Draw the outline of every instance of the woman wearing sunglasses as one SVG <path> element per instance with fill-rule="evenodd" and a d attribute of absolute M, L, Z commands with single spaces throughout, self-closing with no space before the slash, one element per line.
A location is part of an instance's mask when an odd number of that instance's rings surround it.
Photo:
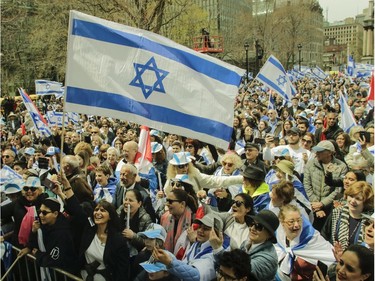
<path fill-rule="evenodd" d="M 161 225 L 167 230 L 167 235 L 164 246 L 165 246 L 165 249 L 173 253 L 178 259 L 182 259 L 185 252 L 186 248 L 189 243 L 186 230 L 190 227 L 193 221 L 195 212 L 197 211 L 197 201 L 185 191 L 181 189 L 173 189 L 167 194 L 166 201 L 166 205 L 168 209 L 161 217 Z"/>
<path fill-rule="evenodd" d="M 251 273 L 257 280 L 268 281 L 274 280 L 277 268 L 277 255 L 273 245 L 276 241 L 274 234 L 279 225 L 279 220 L 275 214 L 268 210 L 262 210 L 256 215 L 252 215 L 248 221 L 249 229 L 249 235 L 247 240 L 242 243 L 240 249 L 246 252 L 250 258 Z M 215 261 L 219 260 L 224 251 L 223 244 L 223 237 L 218 237 L 215 232 L 211 232 L 210 243 L 214 251 Z"/>
<path fill-rule="evenodd" d="M 6 205 L 1 207 L 1 218 L 2 224 L 12 221 L 12 217 L 14 220 L 14 230 L 11 241 L 12 245 L 23 248 L 22 247 L 26 246 L 29 238 L 30 233 L 32 228 L 32 224 L 37 216 L 36 212 L 40 207 L 43 200 L 48 197 L 47 194 L 43 193 L 43 186 L 42 186 L 39 178 L 34 176 L 29 176 L 26 180 L 26 182 L 22 189 L 22 196 L 16 200 Z"/>
<path fill-rule="evenodd" d="M 243 193 L 238 193 L 231 202 L 231 207 L 230 212 L 220 213 L 216 213 L 220 216 L 224 223 L 224 233 L 230 237 L 230 245 L 231 249 L 236 249 L 240 247 L 242 243 L 248 239 L 249 235 L 249 229 L 248 225 L 249 221 L 249 216 L 254 214 L 253 201 L 250 195 Z"/>
<path fill-rule="evenodd" d="M 332 245 L 322 237 L 320 233 L 314 229 L 311 223 L 306 218 L 302 216 L 300 211 L 297 206 L 292 205 L 287 205 L 281 207 L 279 215 L 280 225 L 276 232 L 277 243 L 275 246 L 278 257 L 278 262 L 279 266 L 277 272 L 277 280 L 311 280 L 318 261 L 320 261 L 328 266 L 329 266 L 335 262 L 335 258 L 332 251 Z"/>

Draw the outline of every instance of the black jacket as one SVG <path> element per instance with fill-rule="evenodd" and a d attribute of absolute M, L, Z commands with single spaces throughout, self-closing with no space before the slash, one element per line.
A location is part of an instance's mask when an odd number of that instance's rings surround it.
<path fill-rule="evenodd" d="M 42 253 L 38 245 L 38 234 L 31 232 L 28 246 L 31 250 L 34 248 L 39 249 L 35 255 L 37 264 L 42 267 L 57 267 L 76 275 L 79 271 L 78 257 L 75 251 L 70 226 L 68 221 L 60 212 L 54 225 L 45 225 L 41 224 L 41 228 L 43 236 L 43 241 L 46 251 Z"/>
<path fill-rule="evenodd" d="M 113 230 L 109 230 L 107 234 L 107 239 L 104 252 L 103 260 L 111 281 L 116 281 L 127 280 L 129 273 L 129 251 L 126 238 L 122 236 L 122 234 Z M 82 209 L 76 197 L 74 196 L 66 200 L 66 210 L 71 216 L 72 214 L 74 220 L 79 220 L 82 224 L 75 223 L 75 227 L 79 225 L 83 228 L 81 241 L 78 252 L 79 254 L 81 268 L 83 268 L 86 263 L 85 257 L 85 253 L 94 238 L 97 229 L 96 225 L 92 226 L 90 225 L 89 220 Z"/>

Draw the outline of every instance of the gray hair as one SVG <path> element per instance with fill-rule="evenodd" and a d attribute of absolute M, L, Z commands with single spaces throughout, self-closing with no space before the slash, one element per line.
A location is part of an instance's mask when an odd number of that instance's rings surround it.
<path fill-rule="evenodd" d="M 63 159 L 67 164 L 73 168 L 75 168 L 79 167 L 79 161 L 76 156 L 70 155 L 68 155 L 63 158 Z"/>

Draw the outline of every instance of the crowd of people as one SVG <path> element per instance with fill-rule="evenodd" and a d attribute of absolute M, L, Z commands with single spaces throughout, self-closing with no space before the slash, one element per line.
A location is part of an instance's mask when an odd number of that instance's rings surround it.
<path fill-rule="evenodd" d="M 184 280 L 188 281 L 235 280 L 352 280 L 374 280 L 374 195 L 373 184 L 374 162 L 374 110 L 368 99 L 368 89 L 362 80 L 349 81 L 342 76 L 330 76 L 320 81 L 305 78 L 295 82 L 297 93 L 289 103 L 254 80 L 250 85 L 241 84 L 234 106 L 233 132 L 229 147 L 225 150 L 192 138 L 155 130 L 150 131 L 152 162 L 147 171 L 141 170 L 136 160 L 139 144 L 140 126 L 123 120 L 81 114 L 79 122 L 69 122 L 63 130 L 56 125 L 51 127 L 52 137 L 42 137 L 33 127 L 30 117 L 22 103 L 12 98 L 5 98 L 1 105 L 1 167 L 14 175 L 4 182 L 1 191 L 1 219 L 2 239 L 21 249 L 18 255 L 34 254 L 42 276 L 53 281 L 49 268 L 56 267 L 88 280 Z M 339 93 L 346 93 L 348 104 L 357 122 L 347 133 L 343 129 Z M 48 111 L 61 111 L 63 101 L 52 96 L 37 97 L 35 104 L 43 115 Z"/>

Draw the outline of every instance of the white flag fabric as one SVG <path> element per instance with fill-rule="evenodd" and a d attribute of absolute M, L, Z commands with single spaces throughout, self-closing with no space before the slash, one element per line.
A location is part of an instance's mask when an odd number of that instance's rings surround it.
<path fill-rule="evenodd" d="M 2 169 L 0 171 L 0 185 L 2 185 L 13 180 L 22 180 L 22 176 L 18 174 L 18 173 L 8 166 L 7 165 L 3 165 Z"/>
<path fill-rule="evenodd" d="M 71 10 L 68 44 L 66 84 L 66 109 L 74 112 L 99 115 L 126 120 L 164 131 L 194 138 L 222 147 L 226 149 L 232 133 L 234 102 L 242 76 L 245 71 L 204 54 L 201 54 L 157 34 L 104 20 Z"/>
<path fill-rule="evenodd" d="M 53 126 L 55 125 L 59 127 L 62 127 L 63 121 L 63 113 L 61 112 L 51 111 L 47 111 L 46 113 L 46 117 L 49 125 Z M 66 112 L 65 115 L 65 126 L 69 125 L 68 124 L 68 122 L 72 122 L 74 124 L 78 124 L 80 118 L 78 114 L 76 113 L 70 112 Z"/>
<path fill-rule="evenodd" d="M 35 86 L 36 92 L 35 90 L 36 95 L 52 95 L 54 94 L 58 96 L 62 96 L 64 92 L 64 88 L 62 83 L 53 81 L 43 80 L 35 80 Z"/>
<path fill-rule="evenodd" d="M 35 128 L 39 133 L 45 137 L 48 137 L 52 135 L 52 133 L 50 129 L 49 129 L 46 121 L 40 113 L 36 106 L 35 105 L 25 91 L 21 88 L 18 89 L 18 90 L 22 98 L 26 108 L 31 117 L 32 120 Z"/>
<path fill-rule="evenodd" d="M 261 69 L 256 77 L 256 79 L 269 87 L 279 94 L 284 100 L 290 101 L 292 97 L 297 93 L 289 78 L 285 71 L 284 67 L 282 65 L 277 59 L 277 58 L 271 55 Z"/>
<path fill-rule="evenodd" d="M 339 102 L 341 110 L 341 116 L 340 127 L 345 131 L 343 132 L 349 133 L 350 129 L 357 124 L 351 110 L 350 109 L 347 103 L 344 98 L 343 94 L 340 92 Z"/>

